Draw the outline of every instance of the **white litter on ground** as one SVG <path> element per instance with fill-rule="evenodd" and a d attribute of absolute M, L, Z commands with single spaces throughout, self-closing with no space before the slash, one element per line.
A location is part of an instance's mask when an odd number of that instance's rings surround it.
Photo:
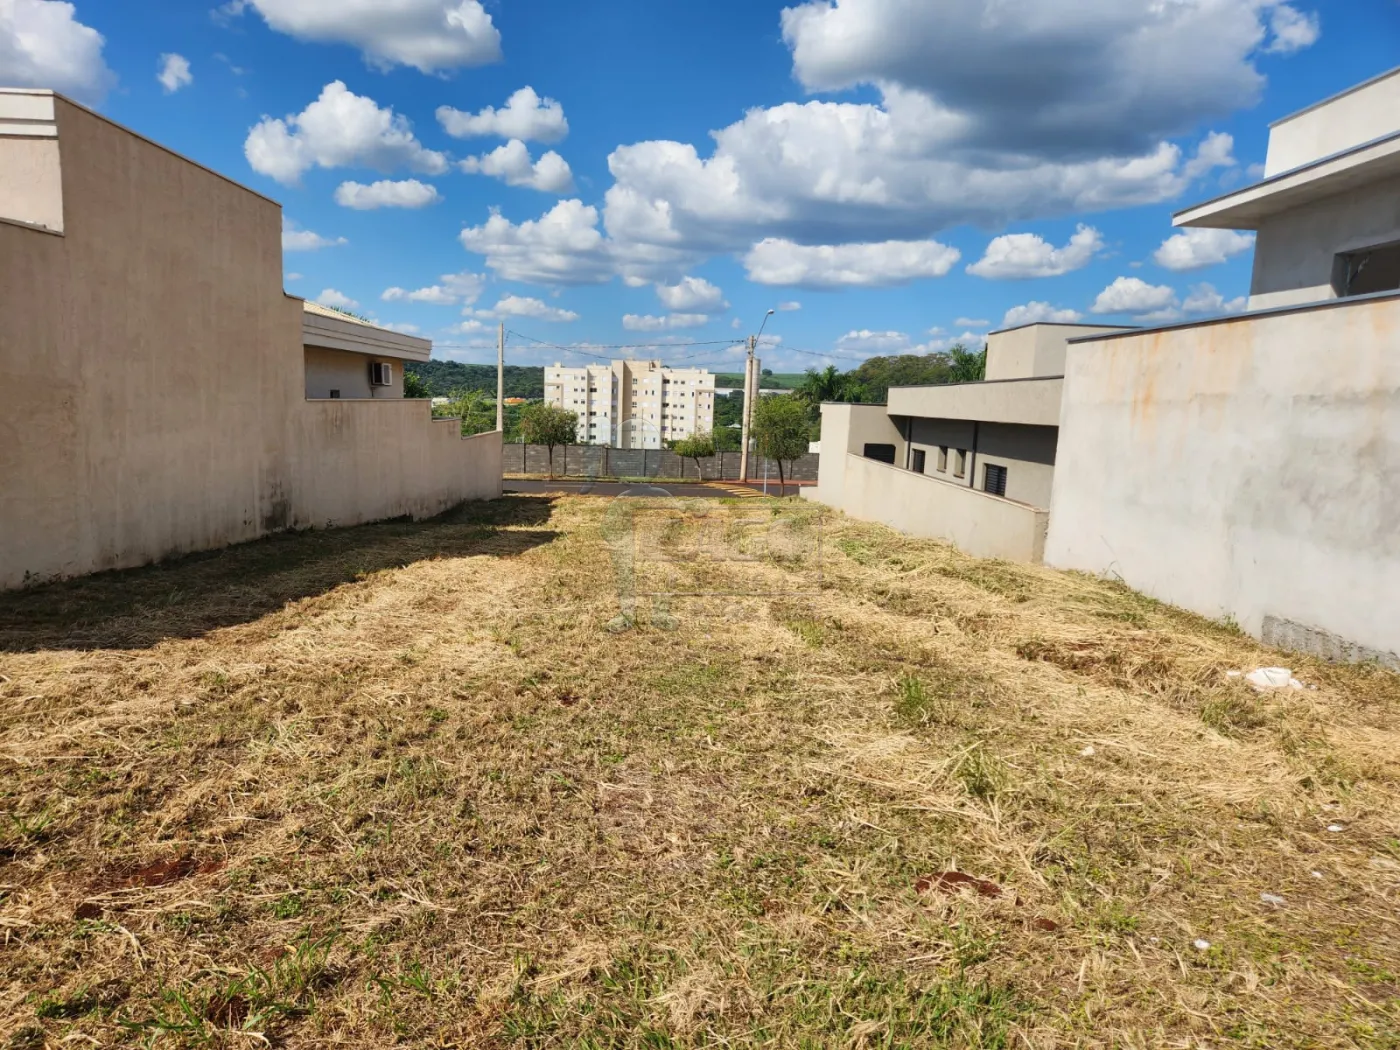
<path fill-rule="evenodd" d="M 1257 668 L 1244 676 L 1247 682 L 1256 689 L 1262 691 L 1284 689 L 1302 690 L 1306 688 L 1303 683 L 1294 678 L 1290 669 L 1278 667 Z"/>
<path fill-rule="evenodd" d="M 1202 939 L 1198 939 L 1193 942 L 1195 948 L 1200 951 L 1208 951 L 1212 944 L 1209 941 Z"/>
<path fill-rule="evenodd" d="M 1277 907 L 1282 907 L 1286 905 L 1286 900 L 1282 897 L 1268 893 L 1261 893 L 1260 898 L 1263 903 Z"/>
<path fill-rule="evenodd" d="M 1327 828 L 1328 831 L 1334 833 L 1340 833 L 1346 831 L 1345 825 L 1339 824 L 1330 824 Z"/>
<path fill-rule="evenodd" d="M 1092 757 L 1096 752 L 1094 747 L 1091 745 L 1084 748 L 1080 753 L 1080 757 Z"/>

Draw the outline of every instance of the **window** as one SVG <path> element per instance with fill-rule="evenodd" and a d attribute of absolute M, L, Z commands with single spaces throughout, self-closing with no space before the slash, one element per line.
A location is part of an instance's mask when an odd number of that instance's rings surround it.
<path fill-rule="evenodd" d="M 883 444 L 869 443 L 864 445 L 863 457 L 892 465 L 895 463 L 896 449 L 893 444 Z"/>
<path fill-rule="evenodd" d="M 1334 289 L 1339 297 L 1357 296 L 1400 289 L 1400 244 L 1388 244 L 1337 256 L 1334 268 Z"/>
<path fill-rule="evenodd" d="M 328 396 L 332 399 L 340 399 L 341 395 L 341 391 L 338 389 L 331 389 Z"/>
<path fill-rule="evenodd" d="M 1007 467 L 991 464 L 986 464 L 984 468 L 984 492 L 1001 497 L 1005 497 L 1008 473 Z"/>
<path fill-rule="evenodd" d="M 955 450 L 954 471 L 954 476 L 958 478 L 965 478 L 966 474 L 967 458 L 967 451 L 958 449 L 960 450 Z"/>
<path fill-rule="evenodd" d="M 922 474 L 925 473 L 926 463 L 926 450 L 916 449 L 912 453 L 912 459 L 911 468 L 914 472 Z"/>
<path fill-rule="evenodd" d="M 937 468 L 938 472 L 946 473 L 948 468 L 948 447 L 940 447 L 938 453 Z"/>

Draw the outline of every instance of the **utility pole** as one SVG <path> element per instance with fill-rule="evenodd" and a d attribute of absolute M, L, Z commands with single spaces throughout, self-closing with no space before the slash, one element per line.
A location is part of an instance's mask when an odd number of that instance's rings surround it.
<path fill-rule="evenodd" d="M 756 337 L 752 335 L 748 342 L 745 371 L 742 413 L 741 420 L 741 450 L 740 481 L 747 484 L 749 478 L 749 449 L 750 431 L 753 397 Z"/>
<path fill-rule="evenodd" d="M 760 388 L 760 376 L 761 362 L 755 358 L 756 349 L 767 321 L 775 314 L 776 310 L 770 309 L 766 314 L 757 335 L 749 337 L 746 362 L 745 385 L 741 432 L 741 458 L 740 473 L 742 482 L 747 483 L 749 479 L 749 453 L 750 431 L 754 404 Z"/>
<path fill-rule="evenodd" d="M 504 323 L 501 322 L 498 329 L 498 391 L 496 429 L 504 436 L 504 350 L 505 342 Z"/>

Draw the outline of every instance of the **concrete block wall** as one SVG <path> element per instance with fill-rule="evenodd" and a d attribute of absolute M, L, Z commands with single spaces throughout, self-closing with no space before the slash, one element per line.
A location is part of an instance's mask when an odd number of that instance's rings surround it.
<path fill-rule="evenodd" d="M 691 459 L 685 459 L 668 450 L 619 449 L 601 446 L 575 446 L 557 446 L 553 452 L 553 473 L 558 477 L 581 476 L 696 478 L 696 462 Z M 506 473 L 547 475 L 551 472 L 547 447 L 515 443 L 504 446 L 503 466 Z M 701 461 L 701 480 L 739 480 L 741 457 L 739 452 L 726 452 Z M 810 453 L 792 462 L 783 464 L 786 479 L 792 481 L 817 481 L 820 455 Z M 776 481 L 779 474 L 777 462 L 755 457 L 750 464 L 750 479 L 763 477 L 766 463 L 769 479 Z"/>

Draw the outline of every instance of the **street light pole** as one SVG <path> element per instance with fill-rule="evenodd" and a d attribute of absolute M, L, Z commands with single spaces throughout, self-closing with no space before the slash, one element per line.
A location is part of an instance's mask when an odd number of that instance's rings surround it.
<path fill-rule="evenodd" d="M 502 432 L 502 441 L 504 438 L 504 355 L 505 337 L 503 321 L 498 327 L 498 388 L 496 430 Z"/>
<path fill-rule="evenodd" d="M 760 364 L 755 357 L 757 345 L 768 319 L 777 312 L 771 308 L 766 314 L 757 335 L 750 337 L 747 350 L 743 412 L 741 420 L 741 458 L 740 473 L 742 482 L 747 483 L 749 479 L 749 456 L 750 432 L 754 401 L 758 397 Z"/>

